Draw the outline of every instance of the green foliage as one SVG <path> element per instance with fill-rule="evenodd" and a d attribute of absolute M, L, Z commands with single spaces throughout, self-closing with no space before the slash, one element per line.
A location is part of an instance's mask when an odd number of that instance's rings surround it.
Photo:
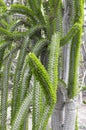
<path fill-rule="evenodd" d="M 53 109 L 54 109 L 54 105 L 51 105 L 45 104 L 44 109 L 45 109 L 42 115 L 42 117 L 40 121 L 40 123 L 38 127 L 38 130 L 45 130 L 48 122 L 48 120 L 51 114 Z"/>
<path fill-rule="evenodd" d="M 49 41 L 45 39 L 42 39 L 38 41 L 33 48 L 32 51 L 36 56 L 39 56 L 43 48 L 49 44 Z"/>
<path fill-rule="evenodd" d="M 2 95 L 1 100 L 2 98 L 1 107 L 1 111 L 2 117 L 1 122 L 2 120 L 1 125 L 2 129 L 5 130 L 6 128 L 6 124 L 7 110 L 7 103 L 8 91 L 8 87 L 9 75 L 9 71 L 12 60 L 12 54 L 11 54 L 8 59 L 9 60 L 5 62 L 7 63 L 5 63 L 2 77 Z"/>
<path fill-rule="evenodd" d="M 86 86 L 83 86 L 81 90 L 83 91 L 86 90 Z"/>
<path fill-rule="evenodd" d="M 55 95 L 54 91 L 53 91 L 51 82 L 50 81 L 49 76 L 43 65 L 41 63 L 36 57 L 33 53 L 30 53 L 27 59 L 28 59 L 27 63 L 28 62 L 30 67 L 32 70 L 32 71 L 36 77 L 38 81 L 40 81 L 41 86 L 42 84 L 43 90 L 44 91 L 47 101 L 47 103 L 52 104 L 50 103 L 55 103 L 56 102 Z"/>
<path fill-rule="evenodd" d="M 34 86 L 33 99 L 33 120 L 32 118 L 33 122 L 33 127 L 32 125 L 33 128 L 32 129 L 34 130 L 34 128 L 37 129 L 39 125 L 39 121 L 41 117 L 42 107 L 42 102 L 41 98 L 42 100 L 41 93 L 41 87 L 39 83 L 34 76 Z"/>
<path fill-rule="evenodd" d="M 77 88 L 78 66 L 80 50 L 80 40 L 82 31 L 83 15 L 83 4 L 82 0 L 76 1 L 78 0 L 74 0 L 70 3 L 71 5 L 71 27 L 66 36 L 63 37 L 62 16 L 62 0 L 50 0 L 46 1 L 38 0 L 27 0 L 27 6 L 18 4 L 14 4 L 9 8 L 7 8 L 3 1 L 0 0 L 0 19 L 1 17 L 0 26 L 0 71 L 2 70 L 0 77 L 2 81 L 2 88 L 0 91 L 2 94 L 0 97 L 2 101 L 2 105 L 0 113 L 1 117 L 1 121 L 0 128 L 6 130 L 6 125 L 8 102 L 8 88 L 9 78 L 12 78 L 13 83 L 12 90 L 11 114 L 11 130 L 22 130 L 26 129 L 26 124 L 27 126 L 28 118 L 27 120 L 30 105 L 32 102 L 33 110 L 32 120 L 33 124 L 33 130 L 45 130 L 49 118 L 52 113 L 54 107 L 56 102 L 56 92 L 58 88 L 58 81 L 68 90 L 68 94 L 69 98 L 73 98 L 77 93 Z M 59 79 L 58 74 L 58 62 L 60 47 L 62 47 L 69 42 L 71 40 L 70 63 L 69 74 L 69 78 L 68 85 L 61 79 Z M 10 68 L 14 59 L 12 59 L 12 55 L 17 52 L 18 49 L 19 55 L 17 54 L 16 70 L 13 73 L 13 77 L 11 77 Z M 47 68 L 42 64 L 42 60 L 41 56 L 43 51 L 48 51 L 48 59 L 46 60 Z M 18 14 L 20 18 L 15 19 L 15 14 Z M 24 31 L 20 31 L 21 28 L 24 27 Z M 11 17 L 16 20 L 8 19 Z M 31 86 L 31 82 L 33 82 L 32 88 Z M 44 56 L 45 59 L 45 53 Z"/>
<path fill-rule="evenodd" d="M 79 30 L 75 35 L 72 40 L 71 48 L 70 53 L 70 63 L 69 74 L 68 89 L 68 94 L 69 98 L 72 98 L 77 95 L 78 91 L 77 93 L 78 88 L 77 90 L 78 84 L 78 79 L 77 81 L 78 77 L 78 73 L 79 59 L 81 42 L 82 28 L 83 11 L 83 4 L 82 0 L 77 1 L 79 2 L 75 2 L 76 12 L 75 11 L 76 15 L 75 18 L 75 22 L 78 22 L 80 25 Z"/>
<path fill-rule="evenodd" d="M 20 85 L 21 89 L 19 93 L 20 93 L 20 101 L 19 99 L 20 103 L 18 104 L 21 104 L 23 99 L 25 98 L 28 92 L 27 91 L 29 87 L 30 82 L 32 74 L 30 70 L 27 66 L 27 64 L 25 64 L 23 68 L 22 73 L 20 79 L 20 83 L 21 87 Z"/>
<path fill-rule="evenodd" d="M 4 2 L 2 1 L 4 0 L 0 0 L 0 14 L 1 12 L 0 17 L 4 14 L 4 13 L 6 10 L 6 6 Z"/>
<path fill-rule="evenodd" d="M 23 5 L 15 4 L 14 6 L 14 3 L 11 7 L 11 11 L 10 9 L 9 13 L 12 14 L 18 13 L 26 16 L 26 17 L 30 17 L 31 19 L 35 20 L 33 11 L 27 7 Z"/>
<path fill-rule="evenodd" d="M 28 0 L 30 6 L 32 10 L 37 11 L 35 10 L 39 8 L 41 11 L 41 8 L 42 0 L 32 0 L 34 1 Z"/>
<path fill-rule="evenodd" d="M 84 8 L 84 4 L 83 0 L 79 0 L 78 2 L 75 0 L 75 22 L 78 22 L 82 24 L 83 22 L 84 9 L 83 11 Z"/>
<path fill-rule="evenodd" d="M 0 28 L 0 34 L 6 37 L 3 37 L 7 40 L 5 41 L 13 41 L 11 40 L 17 41 L 25 36 L 28 36 L 29 34 L 29 38 L 31 36 L 37 31 L 41 30 L 41 29 L 45 27 L 41 25 L 37 25 L 33 27 L 29 30 L 25 32 L 16 32 L 18 31 L 10 32 L 8 31 L 3 28 Z"/>
<path fill-rule="evenodd" d="M 32 90 L 27 96 L 22 103 L 21 107 L 20 108 L 17 113 L 13 123 L 12 122 L 12 126 L 11 130 L 19 130 L 19 128 L 24 120 L 25 117 L 28 112 L 28 109 L 30 105 L 33 95 L 32 92 L 33 94 Z"/>
<path fill-rule="evenodd" d="M 48 65 L 49 63 L 48 67 L 49 75 L 50 75 L 50 79 L 52 83 L 55 90 L 57 90 L 58 74 L 58 63 L 59 49 L 60 41 L 60 37 L 59 33 L 57 34 L 55 34 L 52 36 L 50 48 L 49 60 Z"/>
<path fill-rule="evenodd" d="M 42 0 L 32 0 L 34 1 L 28 0 L 31 10 L 32 10 L 39 21 L 40 22 L 42 23 L 40 24 L 45 24 L 45 21 L 41 10 Z"/>
<path fill-rule="evenodd" d="M 77 108 L 76 118 L 75 129 L 75 130 L 79 130 L 78 121 L 78 110 Z"/>
<path fill-rule="evenodd" d="M 86 100 L 84 100 L 83 103 L 86 104 Z"/>
<path fill-rule="evenodd" d="M 11 115 L 12 113 L 12 119 L 14 117 L 15 113 L 18 108 L 19 104 L 19 94 L 21 90 L 20 85 L 20 78 L 23 66 L 26 54 L 26 50 L 28 43 L 28 38 L 27 36 L 22 47 L 20 51 L 19 57 L 18 58 L 18 62 L 16 68 L 14 79 L 13 93 L 12 106 L 12 111 Z"/>
<path fill-rule="evenodd" d="M 37 5 L 38 7 L 38 8 L 34 7 L 31 6 L 35 6 L 35 4 L 30 4 L 31 8 L 31 9 L 23 5 L 13 5 L 12 4 L 11 9 L 9 13 L 13 13 L 11 14 L 17 13 L 25 15 L 26 17 L 30 17 L 30 18 L 34 24 L 37 23 L 37 19 L 40 23 L 44 24 L 44 22 L 45 24 L 44 19 L 42 15 L 41 9 L 39 8 L 40 7 L 42 6 L 38 6 L 40 4 Z M 30 3 L 32 3 L 35 2 L 30 0 Z M 35 14 L 35 18 L 34 16 Z"/>
<path fill-rule="evenodd" d="M 11 44 L 11 42 L 7 43 L 9 42 L 5 43 L 5 41 L 2 41 L 3 45 L 0 46 L 0 70 L 2 65 L 4 53 L 6 48 Z"/>
<path fill-rule="evenodd" d="M 6 21 L 2 19 L 0 22 L 0 27 L 5 28 L 6 29 L 8 25 Z"/>
<path fill-rule="evenodd" d="M 71 40 L 72 40 L 75 35 L 79 30 L 80 32 L 80 27 L 82 26 L 78 23 L 75 23 L 71 29 L 70 29 L 66 35 L 66 36 L 63 37 L 60 41 L 60 46 L 64 46 L 66 44 Z"/>

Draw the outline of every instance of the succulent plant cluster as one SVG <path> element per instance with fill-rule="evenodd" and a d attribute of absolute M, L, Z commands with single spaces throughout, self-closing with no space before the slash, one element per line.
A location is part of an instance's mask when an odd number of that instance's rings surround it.
<path fill-rule="evenodd" d="M 68 95 L 70 99 L 74 97 L 77 93 L 77 87 L 78 67 L 80 50 L 83 18 L 83 0 L 73 0 L 71 9 L 72 11 L 71 16 L 73 13 L 72 26 L 66 35 L 67 36 L 63 36 L 62 19 L 62 11 L 63 7 L 62 0 L 50 0 L 46 1 L 40 0 L 27 0 L 26 5 L 16 4 L 10 5 L 10 7 L 7 7 L 4 2 L 0 0 L 0 58 L 0 95 L 1 99 L 0 110 L 0 130 L 6 130 L 6 126 L 8 102 L 9 81 L 11 77 L 13 82 L 12 89 L 11 114 L 11 130 L 25 130 L 28 120 L 27 121 L 30 106 L 32 103 L 33 109 L 32 119 L 33 121 L 33 130 L 45 130 L 48 120 L 52 112 L 56 102 L 56 92 L 58 88 L 58 80 L 63 83 L 62 79 L 58 79 L 58 61 L 60 49 L 66 44 L 68 44 L 70 40 L 71 42 L 70 62 L 69 75 L 68 86 L 67 91 L 68 89 Z M 13 74 L 11 74 L 11 68 L 15 58 L 17 53 L 17 58 L 16 67 Z M 48 52 L 47 57 L 48 57 L 46 61 L 46 66 L 42 64 L 42 60 L 46 58 L 46 53 L 41 57 L 43 50 L 45 50 Z M 33 84 L 31 88 L 30 88 L 32 80 Z M 16 18 L 17 14 L 20 17 Z M 22 32 L 22 27 L 24 29 Z"/>

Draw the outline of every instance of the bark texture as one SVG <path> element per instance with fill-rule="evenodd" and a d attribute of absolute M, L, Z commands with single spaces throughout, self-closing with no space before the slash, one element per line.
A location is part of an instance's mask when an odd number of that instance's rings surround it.
<path fill-rule="evenodd" d="M 76 102 L 73 100 L 68 100 L 65 105 L 65 115 L 64 126 L 64 130 L 75 130 L 75 126 L 76 114 Z"/>
<path fill-rule="evenodd" d="M 63 130 L 64 126 L 64 109 L 66 98 L 67 92 L 66 94 L 66 89 L 62 86 L 60 84 L 60 86 L 57 92 L 57 99 L 59 99 L 56 104 L 55 106 L 51 120 L 51 122 L 52 130 Z"/>
<path fill-rule="evenodd" d="M 60 85 L 60 86 L 57 92 L 57 102 L 55 106 L 55 108 L 53 113 L 51 122 L 52 128 L 52 130 L 75 130 L 75 126 L 76 112 L 76 108 L 75 101 L 73 100 L 69 100 L 67 96 L 67 89 Z M 64 46 L 63 49 L 62 58 L 63 64 L 62 62 L 63 67 L 60 78 L 61 78 L 66 82 L 64 83 L 68 84 L 68 79 L 69 69 L 70 53 L 70 44 L 68 44 Z M 70 11 L 72 0 L 63 0 L 64 8 L 63 23 L 63 28 L 64 34 L 62 35 L 66 35 L 66 34 L 70 28 L 71 27 L 70 23 L 71 25 L 70 21 L 70 17 L 71 9 Z"/>

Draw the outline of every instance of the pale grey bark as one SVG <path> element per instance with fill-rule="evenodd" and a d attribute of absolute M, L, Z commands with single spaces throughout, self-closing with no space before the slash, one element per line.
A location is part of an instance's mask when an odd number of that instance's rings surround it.
<path fill-rule="evenodd" d="M 84 69 L 83 67 L 84 72 L 83 81 L 86 87 L 86 26 L 84 28 L 84 37 L 83 41 L 84 39 L 84 44 L 82 46 L 82 53 L 84 65 Z M 85 6 L 84 15 L 84 24 L 86 25 L 86 0 L 85 1 L 84 8 Z"/>
<path fill-rule="evenodd" d="M 65 105 L 65 115 L 64 126 L 64 130 L 75 130 L 75 126 L 76 114 L 76 102 L 73 100 L 68 100 Z"/>
<path fill-rule="evenodd" d="M 65 95 L 67 95 L 66 90 L 61 84 L 57 92 L 57 99 L 58 99 L 54 109 L 51 121 L 52 130 L 63 130 L 64 126 L 64 109 L 66 98 L 64 97 L 68 97 Z"/>
<path fill-rule="evenodd" d="M 62 130 L 75 130 L 75 126 L 76 116 L 76 103 L 73 98 L 72 100 L 68 99 L 67 99 L 66 103 L 65 104 L 65 114 L 64 125 L 64 129 Z M 63 65 L 64 63 L 63 70 L 63 78 L 66 83 L 68 83 L 68 79 L 69 69 L 70 53 L 70 44 L 66 45 L 63 49 Z M 66 34 L 70 28 L 71 24 L 70 17 L 70 10 L 72 1 L 70 0 L 66 0 L 65 3 L 65 8 L 64 23 L 63 21 L 64 24 L 63 26 L 64 30 L 65 35 Z"/>
<path fill-rule="evenodd" d="M 62 79 L 66 82 L 64 83 L 68 83 L 68 80 L 69 68 L 70 54 L 70 44 L 68 44 L 64 46 L 63 49 L 63 66 Z M 63 24 L 64 35 L 66 35 L 70 28 L 70 15 L 69 17 L 70 12 L 70 8 L 69 4 L 71 0 L 64 0 L 64 11 Z"/>
<path fill-rule="evenodd" d="M 84 44 L 83 42 L 81 51 L 82 57 L 82 59 L 80 69 L 80 76 L 81 82 L 80 82 L 82 87 L 83 86 L 85 85 L 86 87 L 86 32 L 85 30 L 84 37 Z M 84 84 L 83 85 L 83 83 L 84 83 Z"/>
<path fill-rule="evenodd" d="M 57 102 L 53 113 L 51 122 L 52 126 L 52 130 L 75 130 L 75 126 L 76 112 L 76 108 L 75 101 L 71 100 L 71 102 L 67 97 L 67 90 L 62 87 L 64 86 L 60 86 L 57 93 Z M 68 79 L 69 69 L 70 53 L 70 44 L 68 44 L 64 46 L 63 49 L 63 54 L 62 58 L 63 64 L 62 76 L 60 77 L 66 82 L 64 83 L 68 84 Z M 72 0 L 63 0 L 64 6 L 64 12 L 63 23 L 64 35 L 66 35 L 66 34 L 70 28 L 70 5 L 72 4 L 70 4 Z"/>
<path fill-rule="evenodd" d="M 67 92 L 65 88 L 63 87 L 65 86 L 60 86 L 57 93 L 57 101 L 52 117 L 51 124 L 52 126 L 52 130 L 64 130 L 64 125 L 65 111 L 64 112 L 66 97 L 67 99 L 66 94 Z M 61 77 L 66 83 L 68 82 L 68 78 L 69 62 L 70 46 L 71 45 L 66 45 L 63 49 L 63 54 L 62 58 L 63 64 L 63 68 L 61 74 L 62 74 Z M 67 1 L 63 1 L 64 3 L 64 12 L 63 23 L 64 35 L 66 35 L 66 34 L 69 29 L 69 20 L 68 20 L 69 18 L 68 13 L 69 15 L 69 10 L 67 6 L 67 2 L 66 4 Z"/>
<path fill-rule="evenodd" d="M 84 5 L 84 31 L 82 39 L 83 40 L 81 50 L 81 56 L 80 61 L 79 74 L 79 85 L 81 90 L 82 88 L 82 86 L 86 86 L 86 2 Z M 82 99 L 83 95 L 83 92 L 81 91 L 79 95 L 80 103 L 81 105 L 83 102 L 83 97 Z"/>

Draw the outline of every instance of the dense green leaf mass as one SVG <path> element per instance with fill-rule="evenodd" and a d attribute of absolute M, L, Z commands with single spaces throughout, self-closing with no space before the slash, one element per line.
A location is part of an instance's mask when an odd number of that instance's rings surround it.
<path fill-rule="evenodd" d="M 27 0 L 25 5 L 21 5 L 21 3 L 17 4 L 10 5 L 10 7 L 6 7 L 5 3 L 1 0 L 0 1 L 0 89 L 1 93 L 0 97 L 2 101 L 0 105 L 0 109 L 1 109 L 0 113 L 1 117 L 0 118 L 0 129 L 6 130 L 7 111 L 8 105 L 7 106 L 8 100 L 8 96 L 9 78 L 13 80 L 12 92 L 11 113 L 11 130 L 22 130 L 26 129 L 27 120 L 30 103 L 33 107 L 32 121 L 33 130 L 45 130 L 47 125 L 48 120 L 52 112 L 55 105 L 57 99 L 56 94 L 58 87 L 58 80 L 67 89 L 69 99 L 73 98 L 77 95 L 77 91 L 78 83 L 77 85 L 78 73 L 78 67 L 80 51 L 81 39 L 83 19 L 83 4 L 84 4 L 83 0 L 76 0 L 70 1 L 71 9 L 70 8 L 71 16 L 71 25 L 70 29 L 67 34 L 63 37 L 63 13 L 63 5 L 62 0 L 50 0 L 46 1 L 38 0 Z M 71 48 L 70 53 L 69 74 L 68 85 L 63 80 L 58 78 L 58 62 L 60 50 L 64 45 L 69 44 L 67 43 L 71 43 L 70 46 Z M 10 71 L 11 66 L 14 62 L 11 56 L 12 56 L 16 47 L 18 50 L 17 56 L 15 59 L 17 60 L 16 65 L 15 71 L 13 73 L 13 78 Z M 41 61 L 45 59 L 47 65 L 46 70 Z M 47 52 L 47 57 L 45 53 L 42 59 L 43 50 Z M 32 86 L 30 85 L 32 81 Z"/>

